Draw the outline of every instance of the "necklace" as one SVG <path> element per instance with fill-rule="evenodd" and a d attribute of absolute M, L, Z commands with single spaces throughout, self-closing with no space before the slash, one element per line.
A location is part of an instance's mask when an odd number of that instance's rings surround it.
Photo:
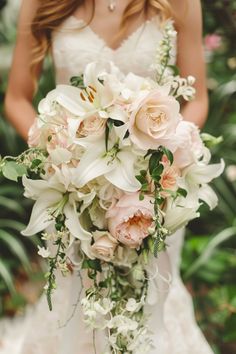
<path fill-rule="evenodd" d="M 109 11 L 112 12 L 116 9 L 116 0 L 108 0 L 108 6 L 107 6 Z"/>

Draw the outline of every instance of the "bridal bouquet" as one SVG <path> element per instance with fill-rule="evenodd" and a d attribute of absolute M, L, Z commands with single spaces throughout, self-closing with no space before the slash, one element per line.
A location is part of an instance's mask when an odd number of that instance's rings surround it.
<path fill-rule="evenodd" d="M 166 249 L 168 236 L 199 215 L 199 208 L 203 201 L 212 209 L 217 203 L 217 197 L 209 185 L 210 181 L 222 173 L 224 166 L 223 160 L 218 164 L 210 164 L 211 155 L 207 146 L 214 138 L 208 135 L 203 138 L 195 124 L 183 120 L 180 111 L 180 99 L 190 100 L 194 94 L 192 77 L 184 79 L 174 74 L 174 69 L 169 64 L 172 40 L 175 35 L 172 23 L 168 22 L 163 30 L 163 39 L 159 45 L 155 65 L 156 79 L 144 78 L 131 73 L 125 76 L 110 62 L 105 69 L 96 63 L 89 63 L 82 75 L 71 79 L 71 85 L 59 85 L 41 101 L 38 108 L 39 114 L 29 133 L 29 149 L 16 158 L 6 157 L 0 161 L 1 170 L 5 177 L 16 180 L 21 176 L 26 197 L 35 201 L 29 223 L 23 234 L 30 235 L 42 232 L 42 239 L 47 241 L 47 247 L 39 247 L 39 254 L 50 262 L 46 276 L 47 282 L 45 288 L 50 309 L 53 305 L 51 295 L 56 287 L 56 270 L 66 275 L 71 272 L 75 264 L 80 269 L 86 270 L 91 282 L 81 302 L 86 323 L 94 330 L 101 329 L 106 330 L 108 345 L 113 353 L 148 353 L 152 345 L 150 332 L 144 310 L 149 283 L 146 267 L 151 259 Z"/>

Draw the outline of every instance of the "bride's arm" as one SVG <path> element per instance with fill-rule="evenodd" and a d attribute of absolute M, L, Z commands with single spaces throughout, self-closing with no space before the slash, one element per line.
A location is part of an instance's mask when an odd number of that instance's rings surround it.
<path fill-rule="evenodd" d="M 185 77 L 192 74 L 196 79 L 195 87 L 196 89 L 196 95 L 194 100 L 185 104 L 182 110 L 182 113 L 185 119 L 196 123 L 199 127 L 203 126 L 206 120 L 208 112 L 208 98 L 206 82 L 206 72 L 204 54 L 202 39 L 202 13 L 200 0 L 172 0 L 171 2 L 177 18 L 176 23 L 178 34 L 178 49 L 177 64 L 180 70 L 181 77 Z"/>
<path fill-rule="evenodd" d="M 37 9 L 37 0 L 23 0 L 23 2 L 20 13 L 19 20 L 16 45 L 14 53 L 12 65 L 9 77 L 9 81 L 5 101 L 5 111 L 8 118 L 22 137 L 27 140 L 28 131 L 34 120 L 36 114 L 32 105 L 32 101 L 34 93 L 34 82 L 30 71 L 31 55 L 31 50 L 33 42 L 33 38 L 31 34 L 30 27 L 32 20 Z M 38 77 L 40 75 L 41 67 L 40 63 L 37 68 Z"/>

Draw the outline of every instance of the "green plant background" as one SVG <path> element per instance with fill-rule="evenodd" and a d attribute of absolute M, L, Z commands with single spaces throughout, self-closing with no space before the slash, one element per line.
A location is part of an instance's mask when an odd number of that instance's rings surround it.
<path fill-rule="evenodd" d="M 193 295 L 194 303 L 198 322 L 206 335 L 216 354 L 229 354 L 236 353 L 236 243 L 236 181 L 230 181 L 225 174 L 213 184 L 219 196 L 219 207 L 212 212 L 203 207 L 201 218 L 191 223 L 188 228 L 183 253 L 183 259 L 181 268 L 183 277 L 189 290 Z M 214 150 L 213 158 L 217 160 L 222 156 L 228 165 L 236 165 L 236 15 L 236 0 L 230 0 L 202 0 L 204 19 L 204 35 L 217 34 L 221 36 L 223 42 L 218 49 L 212 53 L 207 53 L 208 71 L 208 82 L 210 102 L 210 111 L 205 130 L 214 135 L 223 135 L 225 141 Z M 14 183 L 8 182 L 0 178 L 0 316 L 12 315 L 22 310 L 28 299 L 16 290 L 19 279 L 34 281 L 41 277 L 41 272 L 36 266 L 36 270 L 32 271 L 32 265 L 35 260 L 37 239 L 27 239 L 20 236 L 20 231 L 26 223 L 30 210 L 30 202 L 22 198 L 22 189 Z M 0 60 L 0 154 L 16 155 L 25 148 L 25 144 L 5 120 L 3 110 L 3 103 L 10 63 L 10 58 L 15 37 L 15 24 L 17 13 L 17 0 L 6 1 L 0 0 L 0 58 L 5 60 Z M 48 60 L 40 84 L 39 91 L 35 100 L 35 105 L 54 85 L 52 68 Z"/>

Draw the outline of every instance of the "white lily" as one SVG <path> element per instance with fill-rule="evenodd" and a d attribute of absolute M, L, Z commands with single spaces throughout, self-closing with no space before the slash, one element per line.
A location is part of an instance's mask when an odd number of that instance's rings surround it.
<path fill-rule="evenodd" d="M 118 188 L 128 192 L 137 192 L 140 188 L 140 184 L 136 178 L 135 175 L 134 165 L 137 158 L 132 152 L 130 148 L 123 145 L 123 141 L 114 134 L 109 142 L 108 150 L 106 152 L 104 137 L 92 143 L 87 140 L 80 141 L 87 150 L 81 159 L 76 171 L 73 182 L 78 188 L 82 187 L 92 180 L 103 175 L 108 181 Z M 121 125 L 116 131 L 120 128 L 122 131 L 121 137 L 125 131 Z"/>
<path fill-rule="evenodd" d="M 163 225 L 170 233 L 174 233 L 177 230 L 187 225 L 187 223 L 191 220 L 196 218 L 200 216 L 200 213 L 197 211 L 200 205 L 201 204 L 199 204 L 194 207 L 183 207 L 176 204 L 170 204 L 165 211 L 164 221 L 164 225 Z"/>
<path fill-rule="evenodd" d="M 53 102 L 57 102 L 59 104 L 76 117 L 85 118 L 94 114 L 98 113 L 101 118 L 108 118 L 109 116 L 107 110 L 114 102 L 118 96 L 119 92 L 118 82 L 114 76 L 111 80 L 106 80 L 106 76 L 103 76 L 104 80 L 99 78 L 101 74 L 98 69 L 96 63 L 91 63 L 86 66 L 84 77 L 84 81 L 86 88 L 84 89 L 79 88 L 68 85 L 58 85 L 55 90 L 51 91 L 44 101 L 40 104 L 40 111 L 50 111 L 49 107 L 54 107 Z M 117 81 L 117 85 L 113 84 Z"/>
<path fill-rule="evenodd" d="M 217 164 L 211 164 L 207 165 L 204 163 L 199 162 L 198 164 L 193 164 L 184 170 L 182 176 L 178 181 L 179 186 L 187 191 L 186 203 L 190 203 L 194 201 L 200 200 L 204 201 L 212 210 L 217 204 L 218 199 L 216 195 L 212 188 L 208 184 L 214 179 L 220 176 L 223 172 L 225 165 L 224 161 L 222 159 L 221 162 Z"/>
<path fill-rule="evenodd" d="M 83 212 L 91 203 L 96 194 L 92 191 L 86 194 L 76 191 L 68 192 L 65 187 L 56 177 L 48 181 L 38 180 L 32 180 L 24 176 L 23 179 L 23 184 L 25 188 L 25 196 L 32 199 L 36 200 L 36 201 L 33 207 L 29 223 L 25 230 L 21 233 L 26 236 L 30 236 L 42 231 L 55 224 L 55 219 L 58 215 L 63 213 L 66 218 L 65 224 L 70 232 L 71 235 L 70 246 L 75 238 L 81 240 L 81 247 L 88 256 L 90 256 L 89 247 L 92 235 L 82 227 L 80 219 Z M 82 206 L 78 212 L 78 205 Z"/>

